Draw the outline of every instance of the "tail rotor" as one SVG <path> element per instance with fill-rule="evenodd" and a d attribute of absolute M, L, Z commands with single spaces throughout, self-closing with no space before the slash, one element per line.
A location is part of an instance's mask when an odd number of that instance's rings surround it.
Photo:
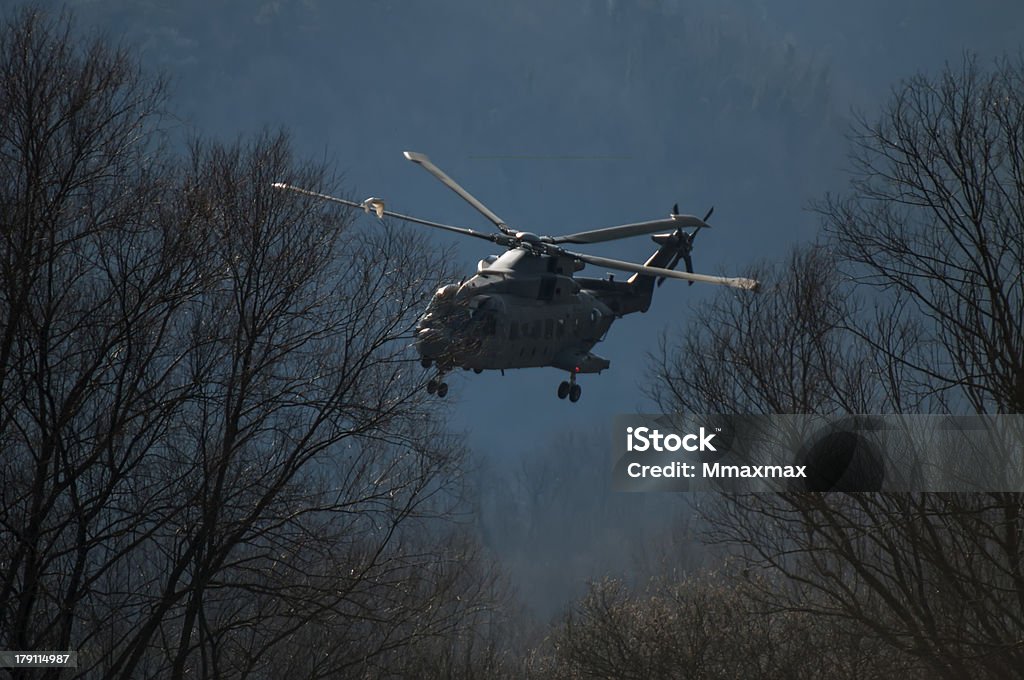
<path fill-rule="evenodd" d="M 674 269 L 682 259 L 687 273 L 693 273 L 693 265 L 691 255 L 694 238 L 702 227 L 698 226 L 691 232 L 684 232 L 681 226 L 677 229 L 673 236 L 678 242 L 677 249 L 671 260 L 666 267 L 668 269 Z M 710 218 L 714 211 L 713 205 L 705 215 L 701 221 L 706 222 Z M 659 287 L 664 283 L 665 277 L 659 277 L 656 283 Z M 673 215 L 678 215 L 678 203 L 673 206 Z M 689 281 L 689 285 L 693 285 L 693 281 Z"/>

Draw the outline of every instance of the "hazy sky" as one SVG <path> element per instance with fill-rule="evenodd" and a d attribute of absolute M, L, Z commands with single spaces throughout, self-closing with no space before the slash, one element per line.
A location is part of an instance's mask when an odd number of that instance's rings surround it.
<path fill-rule="evenodd" d="M 229 141 L 267 126 L 289 128 L 299 153 L 336 163 L 349 197 L 383 196 L 392 210 L 481 229 L 491 226 L 438 182 L 402 157 L 402 150 L 422 151 L 513 226 L 545 235 L 664 217 L 677 201 L 683 211 L 701 215 L 714 204 L 713 230 L 700 233 L 693 256 L 698 272 L 739 274 L 762 258 L 777 258 L 794 244 L 815 238 L 818 220 L 804 209 L 810 199 L 844 188 L 844 132 L 852 108 L 873 116 L 898 80 L 921 70 L 934 72 L 971 49 L 984 59 L 1019 50 L 1024 28 L 1024 3 L 1013 1 L 841 0 L 576 0 L 511 2 L 382 0 L 372 1 L 285 0 L 275 2 L 86 0 L 67 3 L 83 27 L 139 47 L 145 65 L 171 75 L 172 105 L 184 128 Z M 650 313 L 620 319 L 595 351 L 612 362 L 602 376 L 582 376 L 583 398 L 577 405 L 555 398 L 561 372 L 543 369 L 452 376 L 449 397 L 453 421 L 480 454 L 507 465 L 519 465 L 526 450 L 549 446 L 559 432 L 581 433 L 589 443 L 612 414 L 649 408 L 640 386 L 660 332 L 679 332 L 700 302 L 714 294 L 745 294 L 668 281 L 658 290 Z M 572 555 L 512 555 L 549 581 L 532 593 L 540 601 L 571 590 L 551 576 L 588 567 L 581 547 Z M 587 249 L 597 254 L 641 261 L 655 248 L 645 237 Z M 468 275 L 490 248 L 438 233 L 438 243 L 457 244 L 458 267 Z M 605 516 L 631 511 L 653 522 L 666 506 L 635 496 L 616 500 Z M 589 476 L 575 498 L 600 495 L 600 477 Z M 622 542 L 610 529 L 593 555 Z M 586 501 L 570 499 L 561 507 L 586 512 Z M 608 452 L 601 450 L 592 464 L 605 466 Z M 550 550 L 567 545 L 555 535 Z M 590 266 L 584 274 L 605 275 Z"/>
<path fill-rule="evenodd" d="M 773 0 L 478 2 L 473 0 L 346 2 L 307 0 L 271 2 L 139 2 L 94 0 L 67 3 L 84 27 L 95 27 L 141 48 L 145 63 L 172 76 L 172 107 L 189 127 L 228 140 L 268 125 L 289 128 L 300 153 L 337 162 L 351 196 L 382 195 L 393 209 L 469 226 L 490 226 L 431 177 L 401 157 L 406 148 L 424 152 L 514 227 L 553 234 L 665 216 L 674 202 L 698 215 L 714 204 L 713 230 L 700 234 L 694 256 L 698 271 L 738 274 L 761 257 L 776 257 L 797 241 L 813 238 L 818 222 L 803 207 L 826 190 L 842 190 L 844 122 L 852 106 L 871 114 L 899 79 L 921 69 L 933 71 L 970 48 L 986 56 L 1018 50 L 1024 11 L 1013 2 L 805 2 Z M 681 328 L 700 299 L 719 292 L 707 286 L 668 283 L 659 290 L 650 313 L 620 320 L 596 351 L 613 362 L 604 376 L 582 376 L 583 398 L 577 405 L 555 398 L 560 372 L 544 368 L 453 379 L 449 395 L 456 425 L 469 431 L 473 445 L 505 453 L 546 440 L 555 429 L 593 429 L 610 414 L 645 407 L 639 384 L 659 332 Z M 642 260 L 654 245 L 640 238 L 591 249 L 600 254 Z M 460 242 L 458 266 L 469 274 L 489 247 Z M 515 424 L 514 442 L 500 432 Z"/>

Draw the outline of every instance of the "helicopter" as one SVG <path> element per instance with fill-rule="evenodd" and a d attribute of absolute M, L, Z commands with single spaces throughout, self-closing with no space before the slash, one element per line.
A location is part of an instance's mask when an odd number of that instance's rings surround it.
<path fill-rule="evenodd" d="M 489 220 L 498 231 L 482 231 L 440 223 L 386 210 L 383 200 L 374 196 L 358 203 L 284 183 L 274 183 L 272 187 L 372 212 L 380 219 L 386 217 L 489 241 L 506 249 L 504 253 L 479 260 L 475 274 L 459 283 L 448 283 L 437 290 L 416 325 L 413 343 L 424 368 L 436 367 L 437 374 L 426 383 L 426 392 L 445 398 L 449 389 L 444 377 L 457 367 L 476 372 L 552 366 L 569 374 L 557 387 L 557 398 L 577 402 L 583 390 L 577 381 L 578 374 L 598 373 L 610 367 L 610 361 L 590 351 L 604 339 L 614 321 L 626 315 L 649 310 L 655 288 L 669 278 L 715 284 L 751 291 L 759 289 L 759 282 L 750 278 L 713 276 L 693 273 L 691 255 L 694 237 L 707 227 L 713 208 L 703 218 L 679 213 L 677 204 L 667 218 L 584 231 L 561 236 L 544 236 L 514 229 L 420 153 L 406 151 L 404 157 L 425 169 Z M 643 265 L 565 250 L 565 244 L 591 244 L 650 234 L 658 248 Z M 573 276 L 589 264 L 633 274 L 626 281 Z M 680 260 L 684 263 L 686 272 L 674 271 Z"/>

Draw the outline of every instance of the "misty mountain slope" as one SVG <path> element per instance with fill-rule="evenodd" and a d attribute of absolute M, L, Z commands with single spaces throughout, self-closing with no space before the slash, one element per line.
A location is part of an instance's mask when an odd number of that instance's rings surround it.
<path fill-rule="evenodd" d="M 818 220 L 803 210 L 808 201 L 845 184 L 843 134 L 851 107 L 871 113 L 895 83 L 919 70 L 936 70 L 968 49 L 987 57 L 1019 49 L 1024 5 L 1011 2 L 927 2 L 920 0 L 809 3 L 793 0 L 657 1 L 576 0 L 569 2 L 476 3 L 469 0 L 363 3 L 302 0 L 276 2 L 172 3 L 100 0 L 70 5 L 83 24 L 139 45 L 147 64 L 169 71 L 174 103 L 186 126 L 226 140 L 267 125 L 288 127 L 300 152 L 337 160 L 349 192 L 384 196 L 394 208 L 470 227 L 482 224 L 477 213 L 400 158 L 404 148 L 424 151 L 511 224 L 542 233 L 557 233 L 663 216 L 677 200 L 684 211 L 699 213 L 715 205 L 714 229 L 700 235 L 693 255 L 698 271 L 740 273 L 758 259 L 779 257 L 796 241 L 814 239 Z M 687 324 L 693 305 L 715 293 L 708 287 L 667 284 L 658 290 L 651 312 L 622 320 L 596 350 L 612 360 L 612 370 L 585 383 L 583 400 L 573 408 L 555 400 L 556 372 L 548 370 L 471 377 L 449 394 L 456 421 L 483 457 L 514 460 L 550 442 L 553 432 L 590 430 L 607 415 L 645 407 L 638 385 L 659 332 Z M 516 564 L 543 563 L 567 582 L 604 572 L 614 553 L 641 549 L 636 543 L 536 541 L 501 544 L 501 532 L 493 532 L 490 543 Z M 583 484 L 567 504 L 546 506 L 552 527 L 572 526 L 579 516 L 605 516 L 606 489 Z M 593 253 L 641 261 L 653 250 L 646 238 L 592 248 Z M 523 569 L 522 591 L 540 601 L 560 591 Z M 468 273 L 486 252 L 474 243 L 456 243 L 459 268 Z M 592 464 L 605 464 L 600 450 Z"/>

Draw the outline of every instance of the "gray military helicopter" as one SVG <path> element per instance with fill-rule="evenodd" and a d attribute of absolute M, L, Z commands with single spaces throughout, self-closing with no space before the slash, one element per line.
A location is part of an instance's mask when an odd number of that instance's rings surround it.
<path fill-rule="evenodd" d="M 476 371 L 551 366 L 569 373 L 569 378 L 558 385 L 557 397 L 577 402 L 582 392 L 576 376 L 582 373 L 599 373 L 610 366 L 610 361 L 590 352 L 605 336 L 614 321 L 625 315 L 649 310 L 655 286 L 668 278 L 724 285 L 755 292 L 760 284 L 753 279 L 712 276 L 693 273 L 690 253 L 696 234 L 705 227 L 713 209 L 703 218 L 679 214 L 677 205 L 668 218 L 585 231 L 562 236 L 543 236 L 513 229 L 421 153 L 405 152 L 405 158 L 423 167 L 493 223 L 498 232 L 485 232 L 431 221 L 385 210 L 383 200 L 373 197 L 359 203 L 276 182 L 273 187 L 373 212 L 380 218 L 388 217 L 485 240 L 508 249 L 502 255 L 491 255 L 479 261 L 476 274 L 462 282 L 439 287 L 417 325 L 414 342 L 424 368 L 436 367 L 438 374 L 425 385 L 428 392 L 443 397 L 449 392 L 444 376 L 457 367 Z M 659 248 L 643 265 L 565 250 L 563 244 L 590 244 L 649 234 Z M 627 281 L 573 276 L 588 264 L 633 273 Z M 673 270 L 683 260 L 686 272 Z"/>

